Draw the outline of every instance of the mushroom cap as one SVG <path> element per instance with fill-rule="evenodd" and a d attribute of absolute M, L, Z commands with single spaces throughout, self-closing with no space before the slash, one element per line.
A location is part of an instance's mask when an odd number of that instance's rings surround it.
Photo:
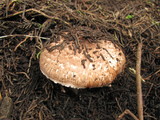
<path fill-rule="evenodd" d="M 78 88 L 89 88 L 106 86 L 106 85 L 110 84 L 123 69 L 126 61 L 125 56 L 121 49 L 118 45 L 114 44 L 110 41 L 104 40 L 99 40 L 99 42 L 90 42 L 86 40 L 79 41 L 77 44 L 78 44 L 78 49 L 75 47 L 77 47 L 75 42 L 74 41 L 64 42 L 64 38 L 62 37 L 61 36 L 60 41 L 56 42 L 50 44 L 50 47 L 56 48 L 54 50 L 50 51 L 49 51 L 45 48 L 42 52 L 40 56 L 40 68 L 42 72 L 46 77 L 55 82 L 67 87 Z"/>

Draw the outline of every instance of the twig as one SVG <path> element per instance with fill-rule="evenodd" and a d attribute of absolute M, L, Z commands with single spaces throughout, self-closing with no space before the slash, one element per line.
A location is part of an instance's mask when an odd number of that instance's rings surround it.
<path fill-rule="evenodd" d="M 136 70 L 133 68 L 129 67 L 129 71 L 136 76 Z M 141 79 L 144 83 L 145 81 L 144 77 L 143 79 L 141 75 Z"/>
<path fill-rule="evenodd" d="M 32 60 L 36 52 L 35 49 L 32 53 L 31 57 L 30 58 L 28 66 L 27 73 L 29 73 L 31 66 Z"/>
<path fill-rule="evenodd" d="M 16 46 L 14 49 L 15 52 L 19 46 L 25 42 L 28 38 L 28 37 L 27 35 L 23 41 L 22 41 L 17 45 Z"/>
<path fill-rule="evenodd" d="M 142 47 L 142 43 L 139 43 L 138 46 L 137 50 L 137 54 L 136 69 L 136 79 L 137 93 L 137 102 L 138 108 L 137 106 L 138 111 L 138 115 L 140 120 L 143 120 L 144 116 L 143 118 L 143 104 L 142 91 L 142 87 L 141 74 L 140 76 L 141 72 L 140 73 L 141 69 L 141 61 Z"/>
<path fill-rule="evenodd" d="M 139 43 L 138 46 L 137 50 L 137 54 L 136 69 L 135 73 L 136 75 L 136 79 L 137 93 L 137 99 L 138 113 L 139 119 L 129 110 L 127 108 L 122 114 L 118 116 L 117 120 L 121 120 L 126 114 L 128 114 L 136 120 L 142 120 L 143 120 L 144 116 L 143 118 L 143 105 L 142 90 L 142 84 L 141 86 L 142 79 L 140 71 L 141 71 L 141 61 L 142 47 L 142 43 Z"/>
<path fill-rule="evenodd" d="M 117 120 L 121 120 L 126 114 L 128 114 L 133 118 L 135 119 L 133 120 L 139 120 L 130 110 L 126 109 L 122 114 L 118 116 Z"/>
<path fill-rule="evenodd" d="M 0 17 L 0 20 L 7 18 L 9 18 L 20 14 L 24 14 L 24 12 L 32 12 L 32 11 L 40 14 L 47 18 L 58 20 L 63 22 L 68 25 L 70 25 L 68 22 L 61 19 L 57 17 L 48 15 L 45 13 L 39 10 L 32 8 L 28 9 L 24 11 L 23 9 L 23 11 L 19 11 L 13 14 L 8 15 L 3 17 Z"/>
<path fill-rule="evenodd" d="M 16 74 L 21 74 L 25 75 L 27 79 L 31 79 L 30 78 L 27 74 L 26 72 L 16 72 Z"/>
<path fill-rule="evenodd" d="M 15 35 L 10 35 L 0 36 L 0 39 L 10 37 L 23 37 L 36 38 L 43 39 L 50 40 L 50 38 L 37 36 L 28 35 L 20 34 L 13 34 Z"/>
<path fill-rule="evenodd" d="M 5 9 L 6 18 L 8 16 L 9 4 L 9 0 L 5 0 L 6 4 L 6 11 Z"/>

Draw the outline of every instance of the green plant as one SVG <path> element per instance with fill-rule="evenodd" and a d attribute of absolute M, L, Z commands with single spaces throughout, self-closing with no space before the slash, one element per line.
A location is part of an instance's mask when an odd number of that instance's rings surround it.
<path fill-rule="evenodd" d="M 130 15 L 128 15 L 124 18 L 129 19 L 135 18 L 134 17 L 134 15 L 128 14 Z"/>

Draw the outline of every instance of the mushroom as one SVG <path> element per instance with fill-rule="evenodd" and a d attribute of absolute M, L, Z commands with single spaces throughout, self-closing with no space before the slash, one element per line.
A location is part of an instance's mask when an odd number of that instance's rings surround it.
<path fill-rule="evenodd" d="M 123 69 L 126 61 L 125 56 L 120 47 L 112 42 L 107 40 L 100 40 L 97 42 L 90 42 L 86 40 L 81 40 L 76 43 L 75 41 L 67 41 L 67 43 L 65 37 L 60 37 L 60 39 L 58 42 L 54 42 L 50 44 L 50 48 L 49 49 L 45 48 L 42 52 L 40 56 L 40 67 L 41 71 L 46 77 L 55 82 L 67 87 L 78 88 L 85 88 L 102 87 L 107 85 L 110 84 Z"/>

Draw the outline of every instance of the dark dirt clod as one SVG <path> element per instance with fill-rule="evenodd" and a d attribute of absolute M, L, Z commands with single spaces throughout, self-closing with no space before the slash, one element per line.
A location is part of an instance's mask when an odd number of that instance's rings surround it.
<path fill-rule="evenodd" d="M 6 119 L 11 116 L 11 114 L 13 110 L 13 102 L 11 98 L 7 96 L 5 97 L 4 97 L 0 105 L 0 119 L 5 119 L 6 117 Z"/>

